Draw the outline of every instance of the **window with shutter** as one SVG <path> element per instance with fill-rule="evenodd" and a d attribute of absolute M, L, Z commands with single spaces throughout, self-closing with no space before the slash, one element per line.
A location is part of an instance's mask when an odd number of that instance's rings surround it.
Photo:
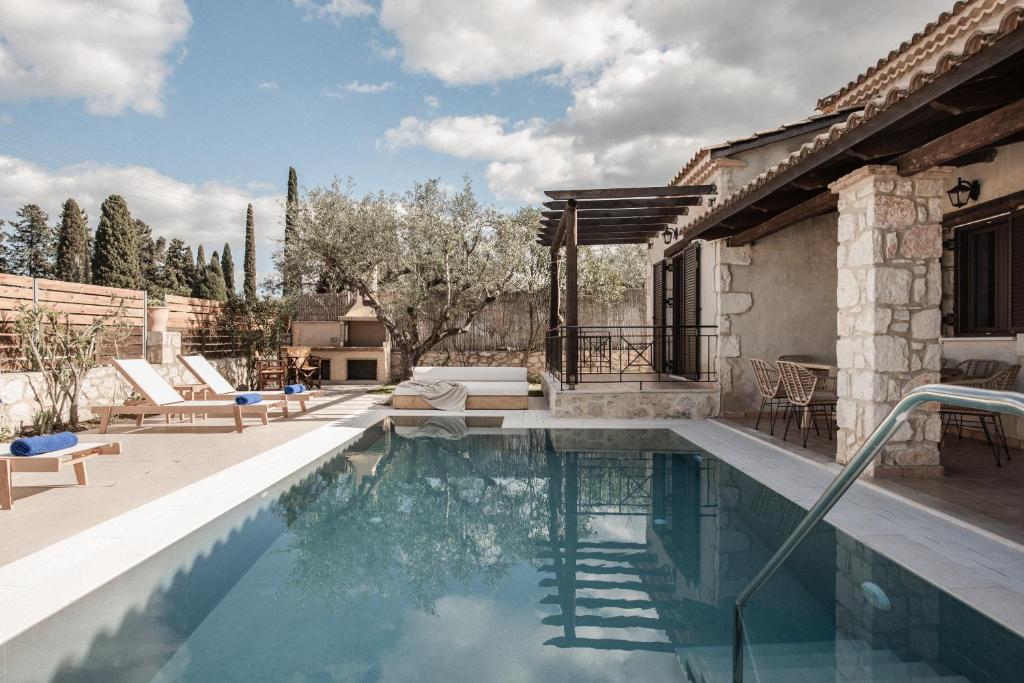
<path fill-rule="evenodd" d="M 663 372 L 665 364 L 664 333 L 664 328 L 666 316 L 665 305 L 665 261 L 658 261 L 654 266 L 652 282 L 653 310 L 653 343 L 652 364 L 656 372 Z"/>
<path fill-rule="evenodd" d="M 700 245 L 691 242 L 675 260 L 674 269 L 675 280 L 674 297 L 676 304 L 673 328 L 675 372 L 687 378 L 697 379 L 700 365 L 699 350 L 699 316 L 700 276 L 699 272 L 700 256 Z"/>
<path fill-rule="evenodd" d="M 956 264 L 955 279 L 955 313 L 957 333 L 963 335 L 1002 335 L 1024 330 L 1024 215 L 1023 211 L 1004 213 L 957 229 L 955 235 Z"/>

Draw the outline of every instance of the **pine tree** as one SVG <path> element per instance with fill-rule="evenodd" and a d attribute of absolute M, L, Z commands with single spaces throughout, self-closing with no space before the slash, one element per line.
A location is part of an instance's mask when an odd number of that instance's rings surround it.
<path fill-rule="evenodd" d="M 133 289 L 139 289 L 142 285 L 142 277 L 140 269 L 138 232 L 124 199 L 118 195 L 111 195 L 102 204 L 100 218 L 96 233 L 92 264 L 93 283 L 101 285 Z"/>
<path fill-rule="evenodd" d="M 53 276 L 53 262 L 55 231 L 48 224 L 49 216 L 36 204 L 26 204 L 16 212 L 17 219 L 11 223 L 12 232 L 8 242 L 9 264 L 13 273 L 38 278 L 47 278 Z"/>
<path fill-rule="evenodd" d="M 208 284 L 206 272 L 207 268 L 207 264 L 204 247 L 200 245 L 197 250 L 192 283 L 192 297 L 201 298 L 207 299 L 212 297 L 209 296 Z"/>
<path fill-rule="evenodd" d="M 246 300 L 253 300 L 256 295 L 256 275 L 255 236 L 253 206 L 249 203 L 247 211 L 245 234 L 244 267 L 244 280 L 243 289 Z"/>
<path fill-rule="evenodd" d="M 68 198 L 63 205 L 57 233 L 56 258 L 54 273 L 55 278 L 70 282 L 89 283 L 90 238 L 86 215 L 74 199 Z"/>
<path fill-rule="evenodd" d="M 9 254 L 7 244 L 8 236 L 4 227 L 7 222 L 0 218 L 0 273 L 11 273 L 11 267 L 9 261 Z"/>
<path fill-rule="evenodd" d="M 214 251 L 205 272 L 206 288 L 207 298 L 223 302 L 227 300 L 227 291 L 220 260 L 217 252 Z"/>
<path fill-rule="evenodd" d="M 151 227 L 140 219 L 135 219 L 134 224 L 138 249 L 139 268 L 141 277 L 142 288 L 151 293 L 156 293 L 159 288 L 159 266 L 157 262 L 157 241 L 153 237 Z"/>
<path fill-rule="evenodd" d="M 192 289 L 192 271 L 194 267 L 191 258 L 191 248 L 180 239 L 174 237 L 167 247 L 161 280 L 166 292 L 184 296 L 190 296 Z"/>
<path fill-rule="evenodd" d="M 221 264 L 223 277 L 228 298 L 236 296 L 235 283 L 235 272 L 233 259 L 229 244 L 225 243 L 221 258 Z"/>
<path fill-rule="evenodd" d="M 297 175 L 294 167 L 289 167 L 286 203 L 285 230 L 284 239 L 284 252 L 282 262 L 284 272 L 282 273 L 283 293 L 286 296 L 298 293 L 299 285 L 296 281 L 294 269 L 291 263 L 291 252 L 294 247 L 294 243 L 299 206 L 298 197 Z"/>

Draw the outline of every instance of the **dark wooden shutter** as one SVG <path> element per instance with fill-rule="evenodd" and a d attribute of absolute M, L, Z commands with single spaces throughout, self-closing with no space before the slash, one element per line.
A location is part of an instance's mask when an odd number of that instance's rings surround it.
<path fill-rule="evenodd" d="M 673 328 L 675 356 L 676 361 L 674 371 L 682 376 L 692 379 L 698 379 L 700 366 L 700 334 L 699 330 L 700 294 L 700 248 L 698 243 L 690 243 L 677 258 L 674 265 L 675 285 L 674 297 L 675 301 Z"/>
<path fill-rule="evenodd" d="M 1009 295 L 1010 303 L 1010 325 L 1011 331 L 1016 332 L 1024 331 L 1024 209 L 1009 213 L 1010 253 L 1010 291 Z"/>
<path fill-rule="evenodd" d="M 665 359 L 664 338 L 665 312 L 665 261 L 658 261 L 654 266 L 652 282 L 653 310 L 653 317 L 652 321 L 653 329 L 653 354 L 652 362 L 655 372 L 664 372 Z"/>

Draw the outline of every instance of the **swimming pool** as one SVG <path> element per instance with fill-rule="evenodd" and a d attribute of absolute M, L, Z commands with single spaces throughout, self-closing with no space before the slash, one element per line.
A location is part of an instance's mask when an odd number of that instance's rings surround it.
<path fill-rule="evenodd" d="M 350 447 L 236 510 L 1 647 L 4 681 L 561 680 L 634 681 L 731 680 L 732 600 L 801 517 L 801 508 L 671 432 L 622 430 L 502 430 L 499 422 L 437 418 L 376 426 Z M 1017 681 L 1024 648 L 1014 635 L 832 527 L 823 524 L 746 609 L 748 681 L 886 680 Z"/>

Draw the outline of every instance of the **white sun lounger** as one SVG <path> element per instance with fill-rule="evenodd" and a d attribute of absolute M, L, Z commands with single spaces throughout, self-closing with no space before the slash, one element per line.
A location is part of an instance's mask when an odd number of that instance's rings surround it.
<path fill-rule="evenodd" d="M 304 392 L 293 394 L 285 394 L 282 390 L 245 392 L 236 390 L 210 362 L 203 355 L 193 355 L 187 356 L 180 354 L 176 357 L 199 381 L 203 385 L 208 388 L 215 398 L 230 399 L 242 393 L 259 393 L 265 401 L 270 400 L 288 400 L 298 402 L 303 413 L 307 410 L 307 401 L 311 398 L 318 398 L 325 395 L 322 390 L 308 390 Z"/>
<path fill-rule="evenodd" d="M 13 483 L 12 478 L 14 472 L 57 472 L 65 465 L 72 465 L 75 471 L 77 483 L 84 486 L 88 483 L 85 460 L 101 454 L 120 454 L 120 444 L 115 442 L 96 442 L 94 443 L 81 443 L 69 448 L 33 456 L 17 456 L 10 453 L 10 443 L 0 444 L 0 509 L 11 509 L 13 505 Z"/>
<path fill-rule="evenodd" d="M 287 401 L 282 399 L 247 405 L 237 405 L 234 400 L 211 400 L 187 401 L 169 384 L 164 380 L 148 362 L 142 359 L 114 359 L 112 364 L 143 398 L 139 404 L 105 405 L 90 406 L 89 409 L 100 417 L 100 433 L 106 433 L 111 415 L 121 414 L 137 416 L 137 425 L 141 426 L 143 419 L 146 415 L 164 415 L 169 423 L 171 415 L 209 415 L 230 416 L 234 418 L 236 431 L 243 432 L 243 415 L 259 416 L 263 424 L 268 424 L 268 413 L 271 408 L 280 408 L 284 416 L 288 416 Z"/>

